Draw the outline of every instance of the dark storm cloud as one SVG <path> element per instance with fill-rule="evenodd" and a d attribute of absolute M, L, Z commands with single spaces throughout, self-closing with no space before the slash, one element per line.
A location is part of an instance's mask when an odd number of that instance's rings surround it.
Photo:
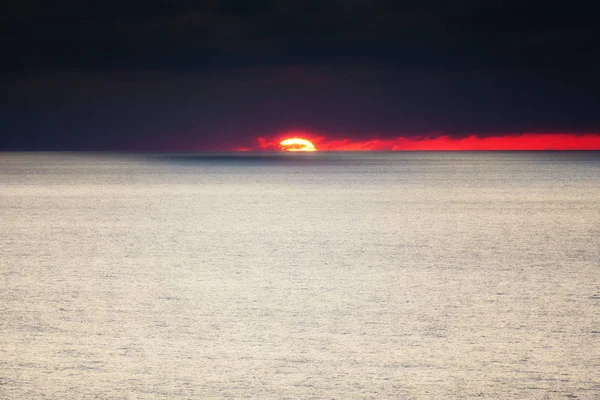
<path fill-rule="evenodd" d="M 538 66 L 543 63 L 563 66 L 578 60 L 599 60 L 593 48 L 598 38 L 597 17 L 576 3 L 546 2 L 541 6 L 531 2 L 503 1 L 423 1 L 410 3 L 379 0 L 312 1 L 308 0 L 165 2 L 98 2 L 94 7 L 85 2 L 61 2 L 61 6 L 29 0 L 6 5 L 2 13 L 4 37 L 10 55 L 5 66 L 22 67 L 112 67 L 175 68 L 235 67 L 273 63 L 313 64 L 339 62 L 368 63 L 379 62 L 421 67 L 434 65 L 451 66 L 465 64 Z"/>
<path fill-rule="evenodd" d="M 425 1 L 406 3 L 388 0 L 274 1 L 99 2 L 92 5 L 78 1 L 55 3 L 28 0 L 0 5 L 0 37 L 3 47 L 1 113 L 2 148 L 94 148 L 135 147 L 140 143 L 173 144 L 215 148 L 254 141 L 257 136 L 288 129 L 307 129 L 343 136 L 443 133 L 457 136 L 529 131 L 587 131 L 600 129 L 598 92 L 600 80 L 595 72 L 600 60 L 597 44 L 600 38 L 596 14 L 575 2 L 547 2 L 542 5 L 513 1 Z"/>

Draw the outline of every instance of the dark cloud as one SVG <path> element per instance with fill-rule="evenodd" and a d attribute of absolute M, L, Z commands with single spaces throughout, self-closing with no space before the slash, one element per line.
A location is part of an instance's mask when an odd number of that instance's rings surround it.
<path fill-rule="evenodd" d="M 2 13 L 4 42 L 9 46 L 7 67 L 42 67 L 46 65 L 69 67 L 201 68 L 211 66 L 237 67 L 276 63 L 325 64 L 335 62 L 371 63 L 380 62 L 420 67 L 435 64 L 450 66 L 466 64 L 527 66 L 566 65 L 570 62 L 599 60 L 593 48 L 599 38 L 596 14 L 574 3 L 547 1 L 542 6 L 529 2 L 505 1 L 438 1 L 402 2 L 379 0 L 318 1 L 314 0 L 257 1 L 117 2 L 100 2 L 92 6 L 86 2 L 64 2 L 60 8 L 53 3 L 29 1 L 8 3 Z"/>
<path fill-rule="evenodd" d="M 540 5 L 532 2 L 491 0 L 484 2 L 471 0 L 403 2 L 388 0 L 309 0 L 96 2 L 64 1 L 60 4 L 29 0 L 0 5 L 0 39 L 3 46 L 1 113 L 2 147 L 69 147 L 112 148 L 145 141 L 188 141 L 207 146 L 228 142 L 254 141 L 257 136 L 289 128 L 310 129 L 348 136 L 443 133 L 458 136 L 471 134 L 492 135 L 498 132 L 600 130 L 600 79 L 596 71 L 600 62 L 598 17 L 584 4 L 548 1 Z"/>

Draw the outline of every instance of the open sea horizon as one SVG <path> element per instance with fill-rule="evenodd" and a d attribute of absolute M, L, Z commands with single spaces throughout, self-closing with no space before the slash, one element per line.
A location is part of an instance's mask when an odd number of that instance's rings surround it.
<path fill-rule="evenodd" d="M 385 399 L 600 399 L 600 151 L 516 152 L 373 152 L 257 153 L 0 153 L 0 399 Z"/>

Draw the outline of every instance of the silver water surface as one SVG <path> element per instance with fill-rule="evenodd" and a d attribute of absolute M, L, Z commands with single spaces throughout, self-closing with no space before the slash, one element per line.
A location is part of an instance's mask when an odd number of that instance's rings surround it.
<path fill-rule="evenodd" d="M 286 155 L 202 155 L 0 154 L 0 399 L 43 399 L 356 398 L 444 399 L 477 397 L 495 399 L 600 399 L 600 154 L 594 152 L 532 153 L 365 153 Z"/>

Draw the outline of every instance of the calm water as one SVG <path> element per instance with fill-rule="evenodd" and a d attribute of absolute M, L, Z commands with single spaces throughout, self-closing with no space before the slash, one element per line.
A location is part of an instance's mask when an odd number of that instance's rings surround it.
<path fill-rule="evenodd" d="M 0 154 L 0 399 L 207 399 L 211 398 L 420 399 L 488 398 L 493 399 L 600 399 L 600 153 L 421 153 L 309 154 L 290 156 L 142 156 L 62 154 Z"/>

